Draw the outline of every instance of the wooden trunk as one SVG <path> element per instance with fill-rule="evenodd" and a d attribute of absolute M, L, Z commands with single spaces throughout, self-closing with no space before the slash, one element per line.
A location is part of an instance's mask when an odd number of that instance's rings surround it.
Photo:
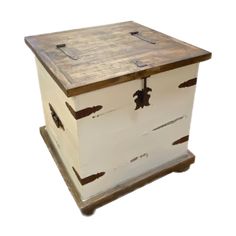
<path fill-rule="evenodd" d="M 43 103 L 46 127 L 41 127 L 41 133 L 79 206 L 83 213 L 90 214 L 96 208 L 136 188 L 173 171 L 185 171 L 194 160 L 194 155 L 188 151 L 188 143 L 192 109 L 197 77 L 199 62 L 211 58 L 210 53 L 133 22 L 126 22 L 111 25 L 36 36 L 25 37 L 25 41 L 35 54 Z"/>

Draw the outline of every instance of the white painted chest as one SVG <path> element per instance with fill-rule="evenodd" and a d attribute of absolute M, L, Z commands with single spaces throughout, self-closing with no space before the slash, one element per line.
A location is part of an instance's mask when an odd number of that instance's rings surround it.
<path fill-rule="evenodd" d="M 174 171 L 185 171 L 194 160 L 194 156 L 188 149 L 188 143 L 192 109 L 199 63 L 210 58 L 211 53 L 168 36 L 133 22 L 126 22 L 111 25 L 26 37 L 25 41 L 35 54 L 38 72 L 46 125 L 40 129 L 41 133 L 65 180 L 82 212 L 86 214 L 92 213 L 94 209 L 157 178 Z"/>

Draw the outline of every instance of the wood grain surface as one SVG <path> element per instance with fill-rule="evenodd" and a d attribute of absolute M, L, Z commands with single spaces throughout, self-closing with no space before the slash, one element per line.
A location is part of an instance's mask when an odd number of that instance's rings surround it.
<path fill-rule="evenodd" d="M 103 26 L 80 29 L 34 36 L 25 37 L 25 42 L 32 50 L 48 72 L 68 97 L 91 91 L 116 84 L 148 76 L 168 70 L 206 60 L 211 57 L 211 53 L 141 25 L 131 21 Z M 63 50 L 57 46 L 63 44 Z M 137 61 L 143 66 L 137 66 Z M 76 57 L 76 60 L 71 59 Z"/>

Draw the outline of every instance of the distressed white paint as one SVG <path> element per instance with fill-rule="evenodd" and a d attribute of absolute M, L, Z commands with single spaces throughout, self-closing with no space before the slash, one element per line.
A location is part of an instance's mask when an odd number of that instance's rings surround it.
<path fill-rule="evenodd" d="M 68 99 L 38 61 L 39 77 L 45 116 L 46 127 L 49 134 L 56 147 L 61 155 L 71 177 L 81 194 L 83 200 L 114 187 L 128 179 L 133 178 L 152 169 L 162 165 L 167 162 L 184 156 L 187 151 L 187 142 L 173 146 L 172 143 L 178 139 L 189 134 L 189 129 L 190 125 L 195 86 L 184 88 L 178 88 L 179 84 L 193 78 L 197 77 L 198 64 L 194 64 L 154 75 L 147 79 L 147 86 L 152 89 L 150 101 L 150 106 L 135 110 L 135 105 L 133 95 L 137 90 L 142 89 L 142 81 L 138 79 L 76 96 Z M 100 105 L 104 106 L 101 110 L 89 116 L 76 121 L 67 108 L 65 104 L 66 100 L 76 111 L 89 107 Z M 94 181 L 88 184 L 81 186 L 72 170 L 73 165 L 82 178 L 104 171 L 105 175 Z M 50 101 L 65 127 L 65 131 L 56 127 L 51 117 L 48 104 Z M 168 123 L 170 124 L 153 131 L 153 129 Z"/>
<path fill-rule="evenodd" d="M 38 60 L 36 60 L 38 71 L 39 81 L 42 99 L 43 105 L 46 128 L 49 135 L 56 148 L 60 154 L 65 166 L 66 167 L 71 178 L 74 182 L 78 190 L 78 191 L 82 193 L 82 189 L 77 179 L 72 170 L 72 166 L 79 168 L 78 148 L 77 125 L 75 120 L 69 112 L 64 102 L 68 102 L 73 105 L 74 99 L 72 98 L 67 98 L 65 95 L 50 76 Z M 60 118 L 65 128 L 64 132 L 61 128 L 57 128 L 51 116 L 51 112 L 49 108 L 49 103 L 52 105 L 57 114 Z"/>

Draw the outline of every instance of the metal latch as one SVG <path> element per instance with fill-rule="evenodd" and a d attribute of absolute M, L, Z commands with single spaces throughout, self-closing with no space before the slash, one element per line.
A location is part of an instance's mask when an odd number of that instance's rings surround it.
<path fill-rule="evenodd" d="M 152 91 L 152 89 L 148 87 L 147 86 L 147 77 L 146 77 L 142 79 L 144 80 L 144 86 L 142 90 L 137 90 L 133 95 L 133 97 L 137 96 L 135 100 L 134 100 L 136 104 L 136 106 L 135 110 L 140 109 L 138 108 L 143 108 L 144 106 L 148 106 L 150 105 L 149 100 L 151 96 L 150 94 L 147 94 Z"/>

